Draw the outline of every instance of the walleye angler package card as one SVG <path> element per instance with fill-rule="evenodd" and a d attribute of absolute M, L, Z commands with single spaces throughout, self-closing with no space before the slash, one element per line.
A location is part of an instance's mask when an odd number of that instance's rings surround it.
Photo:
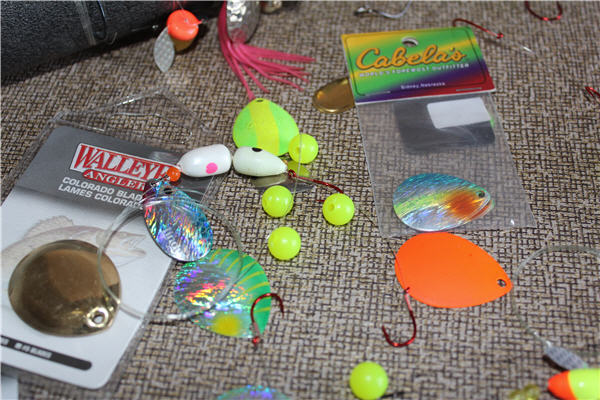
<path fill-rule="evenodd" d="M 461 229 L 467 230 L 490 229 L 505 229 L 535 225 L 528 201 L 517 174 L 491 94 L 495 88 L 478 43 L 470 26 L 367 33 L 345 34 L 341 37 L 346 59 L 349 78 L 357 110 L 374 195 L 379 227 L 383 236 L 392 237 L 415 233 L 395 215 L 393 204 L 394 194 L 399 185 L 410 177 L 425 173 L 445 174 L 467 180 L 487 189 L 495 204 L 494 209 L 483 217 L 470 222 Z"/>
<path fill-rule="evenodd" d="M 2 364 L 89 389 L 98 389 L 107 383 L 142 323 L 141 319 L 118 309 L 110 326 L 92 334 L 76 336 L 61 336 L 44 333 L 31 327 L 13 309 L 8 293 L 10 279 L 18 263 L 33 250 L 43 245 L 61 240 L 79 240 L 98 246 L 104 232 L 123 209 L 140 201 L 146 180 L 163 176 L 168 168 L 178 160 L 178 155 L 150 147 L 67 126 L 58 126 L 50 134 L 2 206 Z M 106 252 L 118 271 L 122 301 L 138 310 L 149 310 L 172 260 L 159 249 L 150 236 L 142 218 L 138 218 L 122 226 L 111 240 Z M 202 191 L 212 182 L 210 178 L 194 182 L 194 189 Z"/>

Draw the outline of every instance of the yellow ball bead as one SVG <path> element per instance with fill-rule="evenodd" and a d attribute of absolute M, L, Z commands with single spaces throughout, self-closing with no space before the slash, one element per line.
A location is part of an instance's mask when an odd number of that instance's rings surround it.
<path fill-rule="evenodd" d="M 268 188 L 263 194 L 261 202 L 264 210 L 269 216 L 276 218 L 282 217 L 286 215 L 291 211 L 293 204 L 293 197 L 290 191 L 285 186 L 277 185 Z"/>
<path fill-rule="evenodd" d="M 323 215 L 328 222 L 334 225 L 343 225 L 348 223 L 353 218 L 355 210 L 353 201 L 347 195 L 340 193 L 335 193 L 328 197 L 323 204 Z"/>
<path fill-rule="evenodd" d="M 352 391 L 355 396 L 362 400 L 373 400 L 378 399 L 383 396 L 388 386 L 388 378 L 386 372 L 379 364 L 372 362 L 363 362 L 356 366 L 351 373 L 349 383 Z"/>
<path fill-rule="evenodd" d="M 292 139 L 289 144 L 288 152 L 293 161 L 304 163 L 309 163 L 313 161 L 316 157 L 318 153 L 318 144 L 316 140 L 311 136 L 307 134 L 299 134 Z"/>
<path fill-rule="evenodd" d="M 271 233 L 268 239 L 268 247 L 271 254 L 276 258 L 280 260 L 288 260 L 293 258 L 299 253 L 301 246 L 301 240 L 299 234 L 294 229 L 287 227 L 279 227 Z"/>

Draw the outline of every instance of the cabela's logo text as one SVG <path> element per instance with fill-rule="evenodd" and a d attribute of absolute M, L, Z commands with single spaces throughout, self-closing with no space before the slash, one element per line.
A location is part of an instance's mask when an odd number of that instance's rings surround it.
<path fill-rule="evenodd" d="M 86 144 L 80 143 L 77 148 L 70 169 L 81 172 L 84 177 L 88 179 L 112 185 L 140 191 L 143 191 L 144 187 L 146 181 L 164 176 L 171 165 L 118 152 Z"/>
<path fill-rule="evenodd" d="M 380 54 L 380 49 L 375 47 L 366 49 L 361 53 L 356 60 L 356 64 L 359 69 L 364 70 L 373 68 L 378 69 L 390 67 L 401 67 L 405 65 L 415 66 L 420 64 L 445 63 L 452 61 L 457 62 L 463 59 L 467 55 L 455 49 L 450 54 L 440 50 L 437 45 L 433 44 L 427 47 L 423 52 L 406 55 L 407 49 L 401 46 L 395 50 L 391 58 L 385 56 Z M 371 61 L 365 60 L 372 60 L 374 56 L 380 56 Z"/>

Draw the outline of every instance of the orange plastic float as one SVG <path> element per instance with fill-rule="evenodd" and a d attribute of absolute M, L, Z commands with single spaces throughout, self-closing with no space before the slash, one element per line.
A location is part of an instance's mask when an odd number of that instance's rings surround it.
<path fill-rule="evenodd" d="M 396 255 L 395 267 L 396 275 L 402 287 L 415 299 L 430 306 L 445 308 L 459 308 L 480 305 L 496 299 L 508 293 L 512 287 L 512 282 L 497 261 L 485 251 L 467 239 L 445 232 L 419 234 L 409 239 L 401 246 Z"/>
<path fill-rule="evenodd" d="M 169 35 L 173 41 L 176 51 L 182 51 L 191 45 L 198 33 L 201 21 L 196 18 L 194 14 L 186 10 L 180 9 L 182 10 L 177 10 L 170 14 L 167 20 L 167 27 Z"/>

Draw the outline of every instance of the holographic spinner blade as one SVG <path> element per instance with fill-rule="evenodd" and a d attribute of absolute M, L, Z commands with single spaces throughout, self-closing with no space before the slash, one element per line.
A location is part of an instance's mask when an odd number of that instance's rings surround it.
<path fill-rule="evenodd" d="M 210 225 L 199 203 L 190 197 L 184 192 L 175 188 L 165 180 L 156 180 L 148 184 L 144 196 L 144 218 L 150 234 L 160 248 L 168 255 L 177 260 L 186 262 L 198 260 L 206 255 L 210 250 L 213 238 L 213 233 Z"/>
<path fill-rule="evenodd" d="M 277 390 L 262 386 L 247 385 L 246 386 L 228 391 L 217 398 L 217 400 L 240 400 L 259 399 L 282 400 L 288 400 L 288 397 L 283 394 Z"/>
<path fill-rule="evenodd" d="M 486 214 L 493 209 L 494 203 L 487 190 L 466 180 L 453 176 L 435 173 L 426 173 L 409 177 L 398 187 L 393 196 L 393 204 L 395 212 L 402 222 L 414 229 L 428 232 L 448 230 L 467 223 Z"/>
<path fill-rule="evenodd" d="M 175 280 L 174 299 L 182 313 L 188 313 L 198 309 L 206 310 L 191 318 L 195 324 L 219 334 L 244 338 L 250 338 L 254 336 L 250 313 L 253 302 L 260 296 L 270 292 L 270 286 L 267 278 L 261 266 L 251 256 L 245 255 L 241 264 L 238 251 L 229 249 L 217 249 L 211 251 L 204 259 L 185 264 L 178 273 Z M 271 307 L 271 298 L 266 298 L 257 303 L 254 314 L 259 330 L 263 332 L 267 323 Z M 222 293 L 227 287 L 231 287 L 228 293 Z"/>

